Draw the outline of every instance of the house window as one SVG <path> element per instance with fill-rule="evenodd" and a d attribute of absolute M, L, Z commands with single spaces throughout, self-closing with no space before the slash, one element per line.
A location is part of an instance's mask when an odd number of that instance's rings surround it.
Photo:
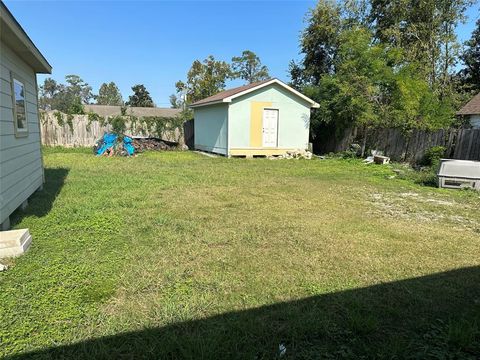
<path fill-rule="evenodd" d="M 26 136 L 28 133 L 27 115 L 26 106 L 26 92 L 24 83 L 13 75 L 12 80 L 13 106 L 14 118 L 14 122 L 15 132 L 17 136 Z"/>

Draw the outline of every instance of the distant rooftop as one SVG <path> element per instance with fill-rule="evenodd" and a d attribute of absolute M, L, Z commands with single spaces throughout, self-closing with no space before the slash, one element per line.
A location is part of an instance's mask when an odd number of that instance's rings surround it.
<path fill-rule="evenodd" d="M 131 115 L 139 117 L 153 116 L 160 117 L 175 117 L 181 113 L 181 109 L 166 108 L 150 107 L 127 107 L 126 115 Z M 121 115 L 121 106 L 99 105 L 92 104 L 83 105 L 86 113 L 93 112 L 103 117 Z"/>
<path fill-rule="evenodd" d="M 470 101 L 457 112 L 457 115 L 473 115 L 480 114 L 480 93 L 477 94 L 477 95 L 473 97 Z"/>

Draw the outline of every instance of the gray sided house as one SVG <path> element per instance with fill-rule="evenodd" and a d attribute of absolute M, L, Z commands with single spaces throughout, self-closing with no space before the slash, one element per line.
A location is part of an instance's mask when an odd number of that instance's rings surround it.
<path fill-rule="evenodd" d="M 194 140 L 196 149 L 221 154 L 225 156 L 247 156 L 280 155 L 292 150 L 304 150 L 308 148 L 309 137 L 310 109 L 318 107 L 317 103 L 277 79 L 271 79 L 228 90 L 189 105 L 194 111 Z"/>
<path fill-rule="evenodd" d="M 25 202 L 33 192 L 42 187 L 44 178 L 40 139 L 39 114 L 37 104 L 37 88 L 36 73 L 51 73 L 51 66 L 43 56 L 4 4 L 0 1 L 0 223 L 3 230 L 9 227 L 9 217 L 11 213 Z"/>
<path fill-rule="evenodd" d="M 472 128 L 476 129 L 480 129 L 480 93 L 479 93 L 471 99 L 468 103 L 457 112 L 457 115 L 466 117 L 468 121 Z"/>

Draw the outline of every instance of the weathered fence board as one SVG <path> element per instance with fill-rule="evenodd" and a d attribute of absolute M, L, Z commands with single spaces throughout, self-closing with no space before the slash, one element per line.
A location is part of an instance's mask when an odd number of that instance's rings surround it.
<path fill-rule="evenodd" d="M 386 155 L 397 161 L 407 161 L 416 162 L 421 160 L 427 150 L 434 146 L 442 146 L 446 148 L 446 157 L 457 159 L 474 160 L 480 160 L 480 129 L 453 129 L 443 129 L 431 132 L 416 130 L 407 135 L 398 129 L 384 129 L 370 130 L 367 134 L 366 149 L 375 149 L 383 151 Z M 343 135 L 338 138 L 328 140 L 322 151 L 326 153 L 331 152 L 338 152 L 347 150 L 352 143 L 356 143 L 361 144 L 364 137 L 364 132 L 355 128 L 345 130 Z"/>
<path fill-rule="evenodd" d="M 41 140 L 43 145 L 48 146 L 83 147 L 84 146 L 93 146 L 96 140 L 103 136 L 104 133 L 112 130 L 112 126 L 107 123 L 102 126 L 99 121 L 89 121 L 88 115 L 74 115 L 71 126 L 65 122 L 63 125 L 59 125 L 57 118 L 51 113 L 44 113 L 41 118 Z M 158 135 L 153 131 L 150 132 L 147 130 L 138 126 L 132 126 L 131 122 L 126 122 L 127 128 L 124 135 L 135 136 L 157 137 Z M 161 138 L 168 141 L 177 142 L 182 145 L 184 144 L 183 129 L 175 129 L 175 130 L 163 132 Z"/>

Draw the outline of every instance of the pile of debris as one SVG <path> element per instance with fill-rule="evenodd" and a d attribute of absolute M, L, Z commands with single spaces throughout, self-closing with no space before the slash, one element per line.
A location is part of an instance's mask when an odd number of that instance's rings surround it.
<path fill-rule="evenodd" d="M 296 150 L 292 151 L 288 151 L 284 154 L 276 156 L 269 156 L 268 158 L 272 160 L 279 159 L 305 159 L 309 160 L 312 159 L 313 154 L 309 151 L 305 150 Z"/>
<path fill-rule="evenodd" d="M 134 149 L 135 147 L 135 152 L 139 153 L 147 150 L 162 151 L 176 150 L 183 149 L 183 147 L 179 147 L 178 143 L 166 141 L 156 138 L 134 138 L 133 143 Z"/>
<path fill-rule="evenodd" d="M 177 143 L 163 140 L 156 138 L 130 137 L 126 135 L 120 135 L 113 133 L 106 133 L 99 139 L 95 143 L 93 147 L 93 152 L 98 156 L 134 156 L 138 153 L 150 150 L 158 151 L 179 150 L 189 150 L 186 145 L 181 146 Z"/>
<path fill-rule="evenodd" d="M 99 139 L 95 143 L 93 147 L 93 151 L 95 155 L 100 156 L 106 156 L 110 157 L 115 155 L 118 156 L 134 156 L 135 152 L 135 148 L 132 144 L 133 139 L 131 137 L 124 135 L 118 135 L 114 133 L 106 133 Z"/>

